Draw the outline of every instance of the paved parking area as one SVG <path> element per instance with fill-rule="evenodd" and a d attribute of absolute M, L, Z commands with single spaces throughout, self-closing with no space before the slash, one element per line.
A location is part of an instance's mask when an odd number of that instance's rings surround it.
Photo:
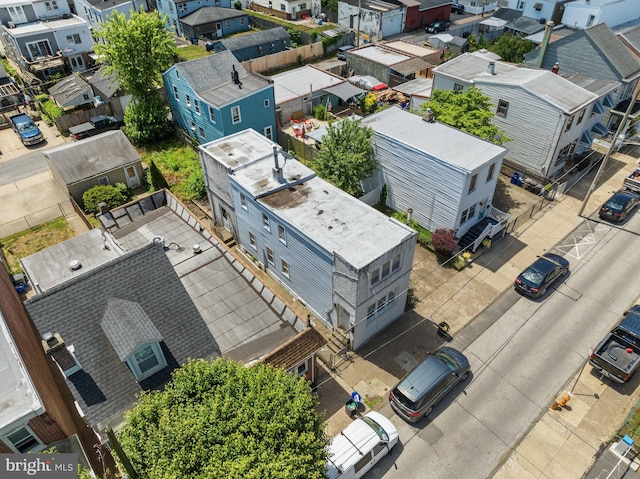
<path fill-rule="evenodd" d="M 0 130 L 0 162 L 2 162 L 19 157 L 26 154 L 42 150 L 63 144 L 67 139 L 60 135 L 55 127 L 49 127 L 44 121 L 40 120 L 36 122 L 45 137 L 45 141 L 39 144 L 28 147 L 22 144 L 17 134 L 9 127 Z M 7 117 L 12 114 L 7 113 Z"/>

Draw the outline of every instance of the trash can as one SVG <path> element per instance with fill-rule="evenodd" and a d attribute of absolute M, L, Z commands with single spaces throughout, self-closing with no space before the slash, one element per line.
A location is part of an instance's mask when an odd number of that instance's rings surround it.
<path fill-rule="evenodd" d="M 346 401 L 345 406 L 345 411 L 348 416 L 353 418 L 355 415 L 357 411 L 357 402 L 352 399 L 350 399 Z"/>
<path fill-rule="evenodd" d="M 514 172 L 512 175 L 511 180 L 510 182 L 518 186 L 523 186 L 523 182 L 524 180 L 521 174 L 517 172 Z"/>

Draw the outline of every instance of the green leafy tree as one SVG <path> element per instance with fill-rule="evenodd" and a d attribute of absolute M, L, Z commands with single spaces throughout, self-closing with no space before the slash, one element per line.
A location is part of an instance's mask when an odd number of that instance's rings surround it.
<path fill-rule="evenodd" d="M 369 114 L 375 112 L 378 106 L 377 99 L 373 93 L 370 92 L 361 98 L 360 103 L 360 108 L 364 114 Z"/>
<path fill-rule="evenodd" d="M 296 29 L 292 28 L 291 28 L 286 31 L 290 35 L 290 39 L 291 47 L 294 48 L 298 47 L 301 43 L 301 37 L 302 35 L 300 31 Z"/>
<path fill-rule="evenodd" d="M 124 184 L 116 184 L 116 186 L 110 185 L 99 185 L 91 188 L 83 193 L 84 212 L 89 213 L 99 213 L 100 209 L 99 204 L 103 201 L 109 209 L 115 208 L 129 201 L 131 197 L 130 192 Z"/>
<path fill-rule="evenodd" d="M 329 11 L 338 12 L 338 0 L 321 0 L 321 5 L 323 10 Z"/>
<path fill-rule="evenodd" d="M 526 40 L 514 35 L 505 34 L 499 37 L 494 43 L 487 45 L 487 49 L 499 55 L 504 62 L 519 63 L 523 63 L 525 54 L 531 51 L 535 48 L 535 44 L 528 40 Z"/>
<path fill-rule="evenodd" d="M 119 434 L 121 445 L 139 475 L 150 479 L 164 478 L 291 479 L 323 479 L 327 455 L 325 449 L 328 439 L 324 432 L 324 422 L 316 411 L 317 401 L 305 380 L 262 363 L 249 367 L 224 358 L 208 362 L 202 359 L 192 361 L 174 372 L 172 380 L 163 390 L 143 394 L 134 408 L 126 414 L 125 423 Z"/>
<path fill-rule="evenodd" d="M 422 103 L 421 107 L 423 114 L 429 107 L 437 121 L 454 127 L 483 139 L 497 144 L 501 144 L 509 140 L 501 129 L 494 125 L 491 121 L 495 115 L 494 107 L 489 97 L 485 95 L 477 87 L 470 87 L 464 92 L 455 92 L 451 90 L 434 90 L 429 101 Z"/>
<path fill-rule="evenodd" d="M 358 198 L 362 193 L 361 182 L 371 176 L 377 168 L 377 162 L 373 154 L 373 147 L 371 141 L 374 131 L 369 127 L 363 126 L 360 119 L 345 118 L 345 119 L 329 124 L 327 130 L 327 134 L 323 136 L 320 150 L 314 165 L 315 170 L 319 176 L 332 183 L 344 191 Z"/>
<path fill-rule="evenodd" d="M 162 84 L 161 74 L 173 64 L 176 51 L 175 42 L 170 33 L 165 27 L 167 18 L 156 11 L 149 13 L 131 10 L 129 20 L 124 14 L 116 12 L 109 16 L 107 21 L 97 29 L 96 36 L 105 42 L 95 44 L 95 52 L 103 56 L 106 74 L 114 76 L 116 83 L 132 95 L 132 101 L 125 113 L 125 132 L 134 143 L 148 143 L 164 137 L 168 132 L 168 110 L 157 91 Z"/>

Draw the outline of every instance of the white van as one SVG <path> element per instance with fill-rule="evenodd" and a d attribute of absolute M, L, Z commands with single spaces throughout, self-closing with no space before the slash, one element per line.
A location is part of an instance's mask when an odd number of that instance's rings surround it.
<path fill-rule="evenodd" d="M 327 478 L 332 479 L 359 479 L 393 448 L 398 441 L 398 431 L 389 420 L 378 412 L 372 411 L 363 416 L 358 418 L 333 439 L 329 448 L 329 456 L 327 464 Z"/>

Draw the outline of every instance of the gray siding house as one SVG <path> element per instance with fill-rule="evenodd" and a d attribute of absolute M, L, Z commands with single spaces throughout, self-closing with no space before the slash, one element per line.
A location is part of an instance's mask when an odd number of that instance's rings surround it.
<path fill-rule="evenodd" d="M 415 231 L 354 198 L 316 176 L 314 172 L 280 150 L 278 146 L 253 130 L 247 130 L 200 146 L 199 154 L 211 207 L 221 218 L 223 226 L 233 233 L 243 252 L 278 281 L 329 327 L 345 333 L 350 348 L 357 349 L 403 313 L 405 304 L 416 241 Z"/>
<path fill-rule="evenodd" d="M 621 84 L 613 95 L 615 106 L 607 109 L 602 121 L 611 131 L 616 130 L 628 105 L 633 92 L 637 85 L 640 78 L 640 61 L 613 32 L 604 22 L 577 32 L 547 44 L 543 43 L 540 47 L 525 55 L 525 65 L 551 70 L 557 65 L 560 73 L 579 74 L 586 77 L 596 77 L 601 80 L 616 81 Z"/>
<path fill-rule="evenodd" d="M 397 107 L 392 107 L 364 118 L 362 124 L 373 129 L 373 143 L 379 169 L 372 179 L 367 182 L 365 192 L 373 192 L 372 199 L 377 201 L 381 187 L 387 184 L 387 203 L 393 210 L 407 212 L 410 207 L 413 211 L 413 218 L 422 226 L 431 231 L 442 228 L 455 230 L 459 239 L 480 220 L 494 217 L 496 226 L 505 215 L 491 206 L 503 158 L 508 151 L 504 148 L 440 123 L 425 121 L 419 116 Z"/>
<path fill-rule="evenodd" d="M 541 178 L 546 178 L 558 175 L 573 155 L 579 142 L 589 141 L 582 136 L 586 126 L 584 119 L 599 113 L 594 108 L 598 99 L 597 95 L 549 71 L 518 67 L 471 54 L 464 54 L 433 69 L 433 89 L 464 90 L 471 86 L 477 87 L 490 98 L 496 109 L 493 121 L 511 139 L 508 144 L 509 151 L 504 161 L 525 174 Z"/>

